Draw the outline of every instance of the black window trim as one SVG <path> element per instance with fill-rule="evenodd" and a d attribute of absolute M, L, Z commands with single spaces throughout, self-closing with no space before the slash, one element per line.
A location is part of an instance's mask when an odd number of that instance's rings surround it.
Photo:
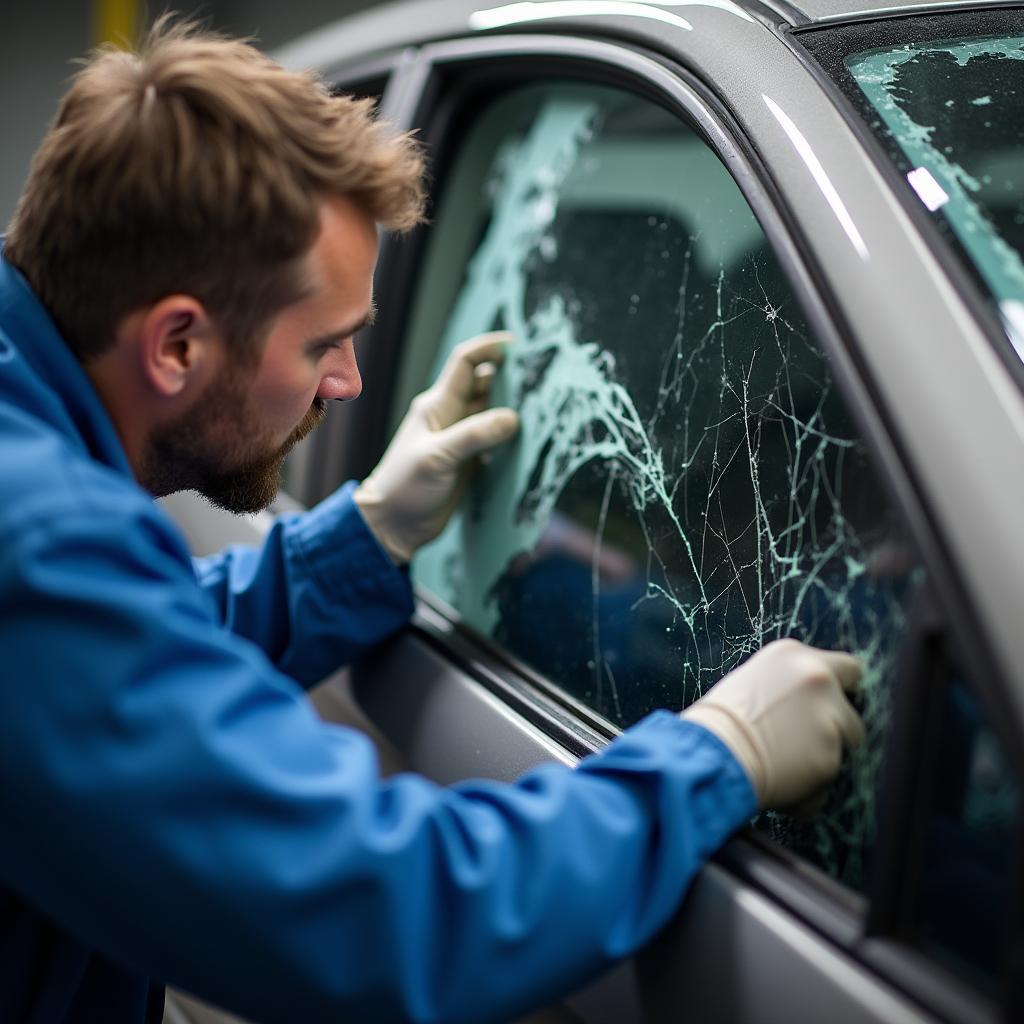
<path fill-rule="evenodd" d="M 346 478 L 365 475 L 365 471 L 350 469 L 344 438 L 357 416 L 357 406 L 329 403 L 327 422 L 301 443 L 289 457 L 289 467 L 285 475 L 287 491 L 280 494 L 279 498 L 303 508 L 311 507 L 332 492 Z M 352 62 L 325 75 L 332 93 L 380 94 L 378 109 L 381 114 L 389 108 L 401 111 L 400 102 L 411 86 L 415 90 L 416 82 L 399 73 L 407 65 L 415 60 L 416 50 L 408 49 Z M 326 465 L 343 470 L 341 477 L 324 479 L 321 470 Z M 362 338 L 356 338 L 357 352 L 361 346 Z"/>
<path fill-rule="evenodd" d="M 964 662 L 952 631 L 948 627 L 930 580 L 915 594 L 904 651 L 903 683 L 894 696 L 892 727 L 887 740 L 880 788 L 879 841 L 875 853 L 872 886 L 873 897 L 860 946 L 865 961 L 889 971 L 906 989 L 927 991 L 936 969 L 948 979 L 944 996 L 949 1016 L 957 1020 L 999 1020 L 999 1007 L 1009 992 L 994 997 L 974 987 L 920 949 L 912 934 L 916 886 L 928 849 L 926 834 L 933 783 L 929 768 L 941 755 L 941 727 L 952 665 Z M 1012 912 L 1003 923 L 1009 933 L 1017 927 Z M 913 757 L 899 757 L 901 745 L 915 752 Z"/>
<path fill-rule="evenodd" d="M 850 333 L 807 255 L 809 249 L 752 144 L 746 140 L 726 106 L 690 71 L 636 47 L 594 39 L 525 34 L 427 44 L 397 68 L 390 87 L 402 91 L 401 117 L 389 116 L 398 129 L 408 130 L 434 109 L 444 78 L 503 58 L 503 74 L 520 61 L 535 81 L 547 68 L 556 74 L 587 73 L 647 94 L 695 126 L 731 172 L 768 238 L 833 368 L 834 377 L 851 414 L 873 454 L 879 478 L 906 521 L 929 575 L 960 641 L 984 676 L 997 678 L 978 623 L 963 605 L 952 565 L 920 495 L 921 490 L 896 442 Z M 967 1013 L 963 985 L 937 963 L 925 962 L 908 947 L 876 939 L 851 947 L 850 943 L 862 930 L 862 900 L 807 864 L 753 836 L 732 843 L 719 856 L 720 862 L 741 878 L 773 897 L 826 937 L 870 965 L 918 1002 L 944 1018 L 952 1006 L 963 1009 L 952 1020 L 991 1020 L 991 1015 Z M 460 622 L 441 602 L 421 594 L 415 631 L 483 685 L 530 718 L 578 757 L 608 731 L 602 720 L 566 724 L 565 715 L 550 705 L 551 685 L 537 686 L 537 675 Z M 378 277 L 378 288 L 391 291 L 390 301 L 370 334 L 368 372 L 393 383 L 402 326 L 401 316 L 408 303 L 408 287 L 422 240 L 385 240 Z M 368 471 L 383 448 L 386 412 L 369 410 L 358 431 L 368 453 L 356 476 Z M 395 81 L 407 74 L 415 84 L 411 87 Z M 563 709 L 576 710 L 560 699 Z"/>

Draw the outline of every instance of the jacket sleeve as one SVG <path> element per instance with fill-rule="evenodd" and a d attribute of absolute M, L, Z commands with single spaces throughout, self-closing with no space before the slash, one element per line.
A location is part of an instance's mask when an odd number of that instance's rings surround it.
<path fill-rule="evenodd" d="M 109 509 L 103 516 L 36 516 L 3 557 L 0 575 L 0 645 L 6 659 L 0 702 L 0 813 L 6 831 L 0 854 L 2 880 L 68 929 L 126 965 L 265 1022 L 498 1021 L 561 995 L 646 941 L 674 910 L 703 860 L 755 811 L 755 797 L 739 765 L 713 735 L 666 712 L 657 712 L 575 768 L 540 766 L 514 785 L 472 781 L 446 789 L 409 775 L 380 780 L 371 745 L 357 733 L 319 722 L 296 686 L 257 647 L 224 628 L 194 581 L 187 557 L 167 527 L 152 513 Z"/>
<path fill-rule="evenodd" d="M 280 516 L 260 547 L 233 546 L 214 556 L 194 560 L 195 575 L 201 587 L 217 605 L 219 618 L 231 631 L 259 646 L 279 670 L 308 687 L 406 624 L 414 609 L 408 571 L 396 567 L 371 533 L 351 496 L 356 484 L 351 482 L 307 513 Z"/>

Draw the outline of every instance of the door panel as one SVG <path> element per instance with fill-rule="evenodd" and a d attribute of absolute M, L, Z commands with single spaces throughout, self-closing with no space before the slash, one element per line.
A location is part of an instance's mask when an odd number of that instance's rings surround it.
<path fill-rule="evenodd" d="M 402 755 L 409 770 L 420 773 L 443 785 L 474 777 L 512 781 L 540 762 L 554 760 L 571 764 L 575 759 L 469 675 L 460 671 L 419 634 L 410 630 L 361 661 L 353 670 L 353 691 L 357 705 Z"/>
<path fill-rule="evenodd" d="M 653 947 L 565 1002 L 586 1024 L 674 1024 L 681 1020 L 734 1024 L 791 1024 L 798 1021 L 826 1020 L 833 1024 L 924 1024 L 935 1019 L 914 1007 L 800 921 L 714 863 L 703 870 L 672 924 Z M 442 784 L 477 776 L 510 781 L 543 760 L 572 760 L 530 723 L 503 704 L 480 681 L 449 663 L 427 640 L 413 630 L 385 646 L 354 669 L 353 695 L 363 711 L 408 759 L 408 767 Z"/>
<path fill-rule="evenodd" d="M 787 1024 L 800 1021 L 826 1021 L 830 1024 L 922 1024 L 933 1019 L 880 983 L 871 973 L 826 943 L 819 936 L 762 895 L 742 885 L 714 863 L 703 870 L 673 923 L 653 946 L 640 956 L 638 968 L 647 1019 L 653 1024 L 676 1024 L 679 1020 L 710 1021 L 721 1024 Z"/>

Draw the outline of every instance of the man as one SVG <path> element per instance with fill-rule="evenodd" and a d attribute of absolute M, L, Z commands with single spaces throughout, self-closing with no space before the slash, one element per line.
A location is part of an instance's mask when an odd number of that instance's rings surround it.
<path fill-rule="evenodd" d="M 318 721 L 300 690 L 402 626 L 413 608 L 405 564 L 415 549 L 438 534 L 459 497 L 470 460 L 515 433 L 515 412 L 487 407 L 486 365 L 500 361 L 507 337 L 489 335 L 461 346 L 434 387 L 417 400 L 378 468 L 357 489 L 350 484 L 308 513 L 281 518 L 262 546 L 192 563 L 179 533 L 151 497 L 191 487 L 233 511 L 260 509 L 273 497 L 283 454 L 320 419 L 326 399 L 354 399 L 361 388 L 351 337 L 371 316 L 378 227 L 407 229 L 422 216 L 421 157 L 414 144 L 377 126 L 366 103 L 332 96 L 308 76 L 287 73 L 247 45 L 161 23 L 138 55 L 103 51 L 78 74 L 34 162 L 0 264 L 0 609 L 0 821 L 0 1021 L 158 1021 L 168 981 L 260 1021 L 499 1021 L 559 996 L 642 944 L 671 916 L 701 862 L 760 807 L 812 802 L 836 772 L 844 746 L 859 741 L 861 726 L 844 695 L 861 674 L 856 660 L 784 640 L 760 652 L 681 716 L 659 711 L 573 770 L 547 764 L 512 786 L 478 782 L 442 789 L 414 776 L 380 780 L 370 744 L 354 732 Z"/>

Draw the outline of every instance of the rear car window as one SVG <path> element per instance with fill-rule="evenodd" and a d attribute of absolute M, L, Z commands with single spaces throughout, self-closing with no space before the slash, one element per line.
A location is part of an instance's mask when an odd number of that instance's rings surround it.
<path fill-rule="evenodd" d="M 926 17 L 807 33 L 799 37 L 835 79 L 950 246 L 951 251 L 989 295 L 1018 361 L 1024 358 L 1024 14 L 995 10 Z"/>
<path fill-rule="evenodd" d="M 880 118 L 872 127 L 893 137 L 912 166 L 906 178 L 930 211 L 943 210 L 962 246 L 997 300 L 1018 351 L 1024 356 L 1024 71 L 1024 39 L 1020 35 L 993 39 L 938 41 L 851 55 L 846 60 L 854 79 Z"/>

